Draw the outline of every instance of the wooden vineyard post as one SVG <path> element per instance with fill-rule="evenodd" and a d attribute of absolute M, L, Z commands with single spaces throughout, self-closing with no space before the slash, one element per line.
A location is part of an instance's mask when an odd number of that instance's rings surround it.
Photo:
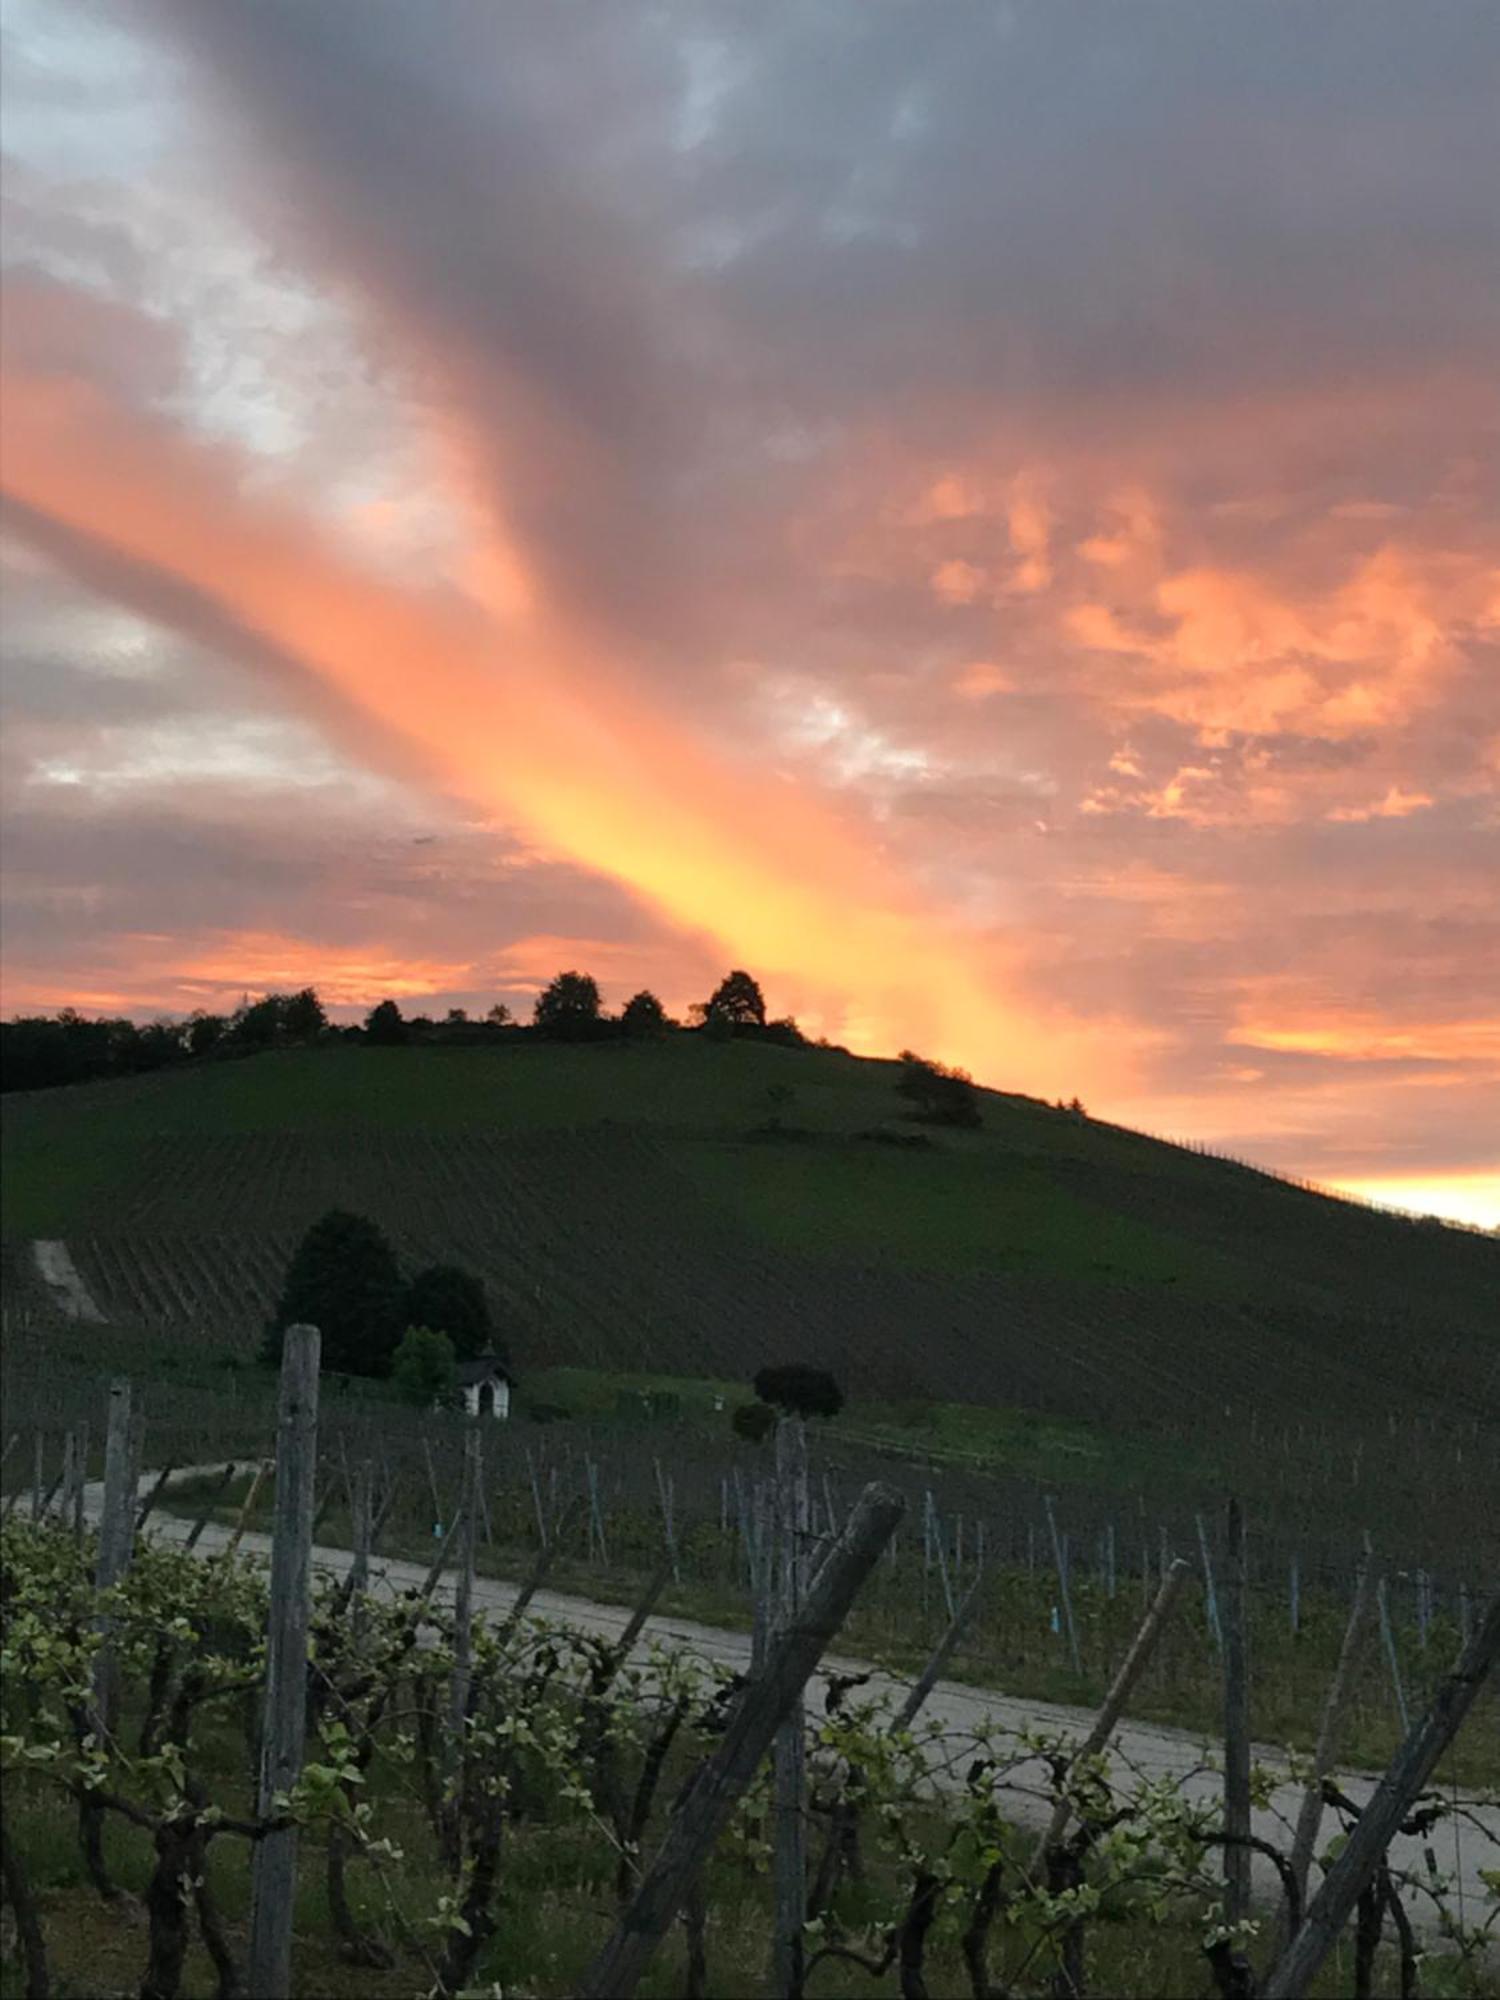
<path fill-rule="evenodd" d="M 374 1526 L 373 1481 L 373 1462 L 367 1459 L 360 1463 L 349 1480 L 353 1536 L 353 1557 L 348 1579 L 356 1630 L 364 1622 L 363 1597 L 368 1590 Z"/>
<path fill-rule="evenodd" d="M 959 1606 L 919 1677 L 889 1727 L 892 1734 L 908 1729 L 921 1709 L 956 1647 L 970 1619 L 984 1581 L 981 1569 Z"/>
<path fill-rule="evenodd" d="M 1205 1525 L 1201 1514 L 1195 1514 L 1195 1521 L 1203 1567 L 1207 1618 L 1215 1648 L 1223 1653 L 1223 1633 L 1210 1553 Z"/>
<path fill-rule="evenodd" d="M 1088 1736 L 1074 1754 L 1074 1762 L 1092 1757 L 1104 1746 L 1124 1710 L 1126 1701 L 1149 1661 L 1176 1600 L 1186 1581 L 1190 1567 L 1183 1559 L 1173 1561 L 1110 1688 Z M 1058 1799 L 1043 1844 L 1043 1850 L 1056 1846 L 1065 1832 L 1072 1809 L 1066 1797 Z"/>
<path fill-rule="evenodd" d="M 1500 1654 L 1500 1598 L 1492 1599 L 1487 1615 L 1436 1694 L 1430 1708 L 1402 1744 L 1307 1911 L 1299 1929 L 1263 1985 L 1264 2000 L 1302 2000 L 1394 1836 L 1458 1730 Z"/>
<path fill-rule="evenodd" d="M 756 1480 L 752 1494 L 751 1544 L 752 1548 L 752 1615 L 751 1672 L 757 1673 L 763 1668 L 770 1637 L 772 1616 L 770 1599 L 771 1591 L 770 1565 L 773 1536 L 772 1529 L 771 1490 L 766 1480 Z"/>
<path fill-rule="evenodd" d="M 1249 1691 L 1246 1554 L 1243 1512 L 1238 1498 L 1229 1499 L 1225 1529 L 1227 1545 L 1224 1615 L 1225 1757 L 1224 1786 L 1224 1813 L 1226 1844 L 1224 1856 L 1226 1922 L 1235 1925 L 1250 1915 L 1251 1853 L 1245 1843 L 1251 1831 Z"/>
<path fill-rule="evenodd" d="M 135 1523 L 135 1533 L 140 1534 L 143 1530 L 150 1515 L 176 1468 L 169 1463 L 158 1476 L 137 1513 Z"/>
<path fill-rule="evenodd" d="M 130 1454 L 131 1384 L 120 1378 L 111 1385 L 108 1408 L 104 1489 L 94 1585 L 101 1592 L 113 1588 L 128 1570 L 134 1498 L 128 1489 Z M 114 1650 L 107 1637 L 96 1659 L 94 1685 L 95 1709 L 104 1731 L 112 1731 L 118 1703 L 118 1673 Z"/>
<path fill-rule="evenodd" d="M 1388 1583 L 1383 1574 L 1377 1583 L 1376 1596 L 1380 1633 L 1391 1679 L 1395 1703 L 1403 1734 L 1410 1729 L 1409 1713 L 1389 1611 Z"/>
<path fill-rule="evenodd" d="M 655 1475 L 662 1515 L 664 1536 L 670 1560 L 674 1583 L 681 1584 L 680 1560 L 675 1527 L 674 1491 L 671 1481 L 664 1476 L 659 1458 L 653 1460 Z"/>
<path fill-rule="evenodd" d="M 228 1561 L 237 1551 L 271 1462 L 263 1458 L 258 1462 L 236 1523 L 222 1552 L 223 1559 Z"/>
<path fill-rule="evenodd" d="M 238 1467 L 234 1462 L 229 1462 L 224 1468 L 218 1485 L 212 1492 L 202 1511 L 192 1527 L 184 1544 L 185 1551 L 191 1552 L 196 1545 L 209 1521 L 214 1507 L 232 1482 Z"/>
<path fill-rule="evenodd" d="M 72 1529 L 75 1541 L 80 1547 L 84 1538 L 86 1523 L 86 1487 L 88 1476 L 89 1427 L 86 1420 L 78 1428 L 75 1447 L 76 1480 L 73 1493 Z"/>
<path fill-rule="evenodd" d="M 1337 1735 L 1355 1659 L 1360 1630 L 1368 1612 L 1375 1571 L 1374 1561 L 1367 1556 L 1358 1571 L 1353 1601 L 1322 1716 L 1311 1769 L 1296 1824 L 1290 1858 L 1291 1870 L 1303 1899 L 1323 1809 L 1323 1782 L 1334 1762 Z"/>
<path fill-rule="evenodd" d="M 774 1896 L 773 1983 L 778 1996 L 799 1996 L 803 1978 L 803 1930 L 807 1914 L 806 1848 L 807 1828 L 807 1789 L 804 1708 L 799 1688 L 775 1737 L 773 1760 L 773 1846 L 772 1867 Z M 810 1525 L 805 1422 L 800 1417 L 785 1415 L 776 1426 L 776 1521 L 779 1532 L 775 1558 L 775 1630 L 778 1634 L 793 1627 L 806 1589 L 805 1555 Z"/>
<path fill-rule="evenodd" d="M 63 1468 L 62 1481 L 58 1503 L 58 1524 L 66 1530 L 70 1523 L 74 1504 L 73 1497 L 75 1485 L 80 1476 L 77 1470 L 75 1433 L 71 1429 L 64 1435 Z"/>
<path fill-rule="evenodd" d="M 1065 1548 L 1057 1526 L 1053 1501 L 1050 1496 L 1044 1496 L 1044 1505 L 1056 1564 L 1063 1615 L 1075 1674 L 1081 1676 L 1081 1660 L 1069 1589 L 1067 1562 Z"/>
<path fill-rule="evenodd" d="M 316 1457 L 320 1332 L 309 1325 L 292 1325 L 285 1332 L 281 1369 L 263 1728 L 257 1807 L 262 1820 L 272 1815 L 277 1794 L 290 1791 L 300 1777 L 303 1762 L 307 1699 L 307 1653 L 311 1573 L 311 1537 Z M 290 1992 L 292 1931 L 297 1861 L 297 1828 L 291 1824 L 263 1835 L 255 1844 L 252 1869 L 248 1990 L 259 2000 L 286 2000 Z"/>
<path fill-rule="evenodd" d="M 476 1427 L 465 1434 L 460 1512 L 460 1546 L 454 1597 L 453 1660 L 449 1689 L 447 1762 L 450 1793 L 445 1803 L 444 1829 L 450 1868 L 456 1873 L 461 1859 L 462 1837 L 459 1809 L 459 1791 L 464 1759 L 464 1737 L 472 1679 L 473 1599 L 479 1515 L 478 1502 L 482 1476 L 481 1439 Z"/>
<path fill-rule="evenodd" d="M 895 1490 L 872 1484 L 865 1489 L 791 1624 L 774 1636 L 761 1672 L 745 1684 L 724 1734 L 680 1801 L 657 1852 L 616 1929 L 587 1972 L 580 1988 L 584 2000 L 628 2000 L 689 1896 L 716 1841 L 754 1777 L 778 1728 L 800 1696 L 820 1656 L 833 1638 L 901 1516 L 905 1502 Z"/>
<path fill-rule="evenodd" d="M 455 1740 L 460 1736 L 467 1711 L 471 1672 L 473 1597 L 478 1529 L 478 1496 L 482 1476 L 481 1441 L 478 1430 L 470 1430 L 464 1440 L 463 1483 L 459 1557 L 454 1600 L 454 1663 L 450 1688 L 449 1727 Z"/>
<path fill-rule="evenodd" d="M 136 1523 L 136 1510 L 141 1473 L 144 1462 L 146 1434 L 146 1415 L 144 1409 L 137 1407 L 132 1411 L 127 1479 L 132 1526 L 132 1541 L 138 1529 Z"/>

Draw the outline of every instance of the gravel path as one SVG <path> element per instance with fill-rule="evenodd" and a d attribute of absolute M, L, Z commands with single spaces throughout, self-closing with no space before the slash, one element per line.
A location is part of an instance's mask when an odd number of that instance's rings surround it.
<path fill-rule="evenodd" d="M 104 1316 L 92 1298 L 65 1242 L 58 1240 L 36 1240 L 33 1246 L 35 1266 L 51 1292 L 55 1301 L 70 1318 L 90 1323 L 103 1323 Z"/>
<path fill-rule="evenodd" d="M 1093 1724 L 1093 1711 L 939 1680 L 922 1714 L 941 1722 L 945 1746 L 959 1765 L 967 1747 L 985 1727 L 1008 1731 L 1031 1730 L 1082 1738 Z M 1201 1767 L 1217 1747 L 1206 1737 L 1166 1726 L 1125 1720 L 1110 1739 L 1113 1756 L 1151 1780 L 1171 1779 L 1193 1802 L 1217 1803 L 1222 1795 L 1222 1777 Z M 1431 1838 L 1431 1861 L 1455 1881 L 1454 1908 L 1468 1923 L 1481 1919 L 1489 1898 L 1480 1871 L 1500 1869 L 1500 1806 L 1467 1797 L 1472 1820 L 1444 1822 Z M 749 1635 L 666 1615 L 650 1618 L 636 1653 L 643 1658 L 653 1644 L 671 1645 L 736 1670 L 749 1668 Z M 631 1610 L 545 1589 L 534 1596 L 530 1609 L 537 1617 L 607 1638 L 620 1637 Z M 1269 1807 L 1253 1812 L 1253 1831 L 1285 1851 L 1301 1800 L 1301 1789 L 1286 1777 L 1274 1788 Z M 902 1699 L 910 1683 L 857 1660 L 829 1654 L 809 1687 L 811 1701 L 819 1707 L 827 1674 L 868 1673 L 868 1692 Z M 411 1560 L 373 1558 L 370 1587 L 397 1593 L 423 1584 L 427 1566 Z M 1017 1822 L 1041 1831 L 1050 1815 L 1050 1805 L 1025 1788 L 1024 1781 L 1001 1787 L 1008 1813 Z M 497 1616 L 508 1612 L 519 1592 L 514 1583 L 479 1576 L 474 1589 L 475 1612 Z M 1424 1875 L 1429 1865 L 1429 1840 L 1398 1836 L 1391 1849 L 1392 1862 L 1401 1871 Z M 184 1542 L 192 1526 L 186 1518 L 157 1513 L 147 1531 L 164 1543 Z M 353 1559 L 348 1550 L 315 1545 L 314 1568 L 333 1577 L 345 1575 Z M 1253 1862 L 1256 1896 L 1269 1904 L 1280 1896 L 1272 1865 L 1257 1854 Z M 1429 1936 L 1436 1926 L 1430 1898 L 1408 1891 L 1405 1897 L 1413 1919 Z M 210 1522 L 196 1545 L 200 1556 L 222 1550 L 231 1536 L 227 1525 Z M 1344 1773 L 1339 1780 L 1345 1793 L 1362 1805 L 1375 1791 L 1375 1778 Z M 271 1537 L 247 1530 L 239 1546 L 245 1555 L 270 1558 Z M 1270 1746 L 1255 1746 L 1255 1759 L 1272 1772 L 1287 1773 L 1286 1756 Z M 101 1483 L 85 1489 L 85 1509 L 93 1517 L 102 1505 Z M 223 1469 L 186 1467 L 175 1476 L 184 1479 Z M 437 1594 L 451 1596 L 452 1578 L 443 1578 Z M 1325 1818 L 1322 1841 L 1336 1829 Z M 1483 1718 L 1473 1717 L 1468 1727 L 1484 1726 Z"/>

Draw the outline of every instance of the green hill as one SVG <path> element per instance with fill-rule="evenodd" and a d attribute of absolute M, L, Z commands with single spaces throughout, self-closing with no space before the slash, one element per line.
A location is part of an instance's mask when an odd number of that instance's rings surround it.
<path fill-rule="evenodd" d="M 859 1397 L 1004 1404 L 1107 1425 L 1187 1427 L 1210 1415 L 1284 1412 L 1366 1428 L 1384 1419 L 1467 1423 L 1496 1411 L 1500 1245 L 1475 1235 L 1406 1222 L 1024 1099 L 986 1092 L 980 1132 L 929 1131 L 902 1121 L 893 1062 L 692 1036 L 639 1045 L 300 1050 L 7 1099 L 4 1127 L 5 1238 L 63 1238 L 109 1320 L 191 1333 L 195 1345 L 249 1352 L 295 1236 L 330 1205 L 353 1207 L 382 1221 L 408 1258 L 452 1257 L 486 1276 L 521 1368 L 564 1365 L 743 1378 L 766 1359 L 793 1356 L 833 1366 Z"/>

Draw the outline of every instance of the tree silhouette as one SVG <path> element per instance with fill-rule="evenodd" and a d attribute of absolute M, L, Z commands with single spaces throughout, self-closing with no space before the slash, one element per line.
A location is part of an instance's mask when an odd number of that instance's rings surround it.
<path fill-rule="evenodd" d="M 373 1044 L 384 1046 L 404 1045 L 409 1039 L 409 1029 L 395 1000 L 387 999 L 377 1004 L 366 1017 L 365 1026 L 366 1039 Z"/>
<path fill-rule="evenodd" d="M 715 1021 L 725 1022 L 733 1029 L 764 1028 L 766 1024 L 766 1010 L 764 997 L 759 985 L 747 971 L 737 969 L 730 972 L 711 995 L 703 1010 L 705 1026 Z"/>
<path fill-rule="evenodd" d="M 223 1016 L 197 1009 L 190 1018 L 186 1033 L 188 1052 L 195 1057 L 205 1056 L 221 1044 L 226 1034 L 227 1024 Z"/>
<path fill-rule="evenodd" d="M 753 1385 L 756 1396 L 763 1402 L 791 1414 L 835 1417 L 843 1406 L 844 1397 L 833 1376 L 827 1371 L 802 1364 L 788 1364 L 762 1368 L 755 1376 Z"/>
<path fill-rule="evenodd" d="M 652 1039 L 665 1034 L 669 1024 L 665 1009 L 657 996 L 648 990 L 641 990 L 627 1001 L 621 1015 L 621 1026 L 626 1036 L 633 1039 Z"/>
<path fill-rule="evenodd" d="M 598 986 L 593 977 L 573 971 L 565 971 L 557 975 L 536 999 L 532 1023 L 539 1034 L 556 1039 L 586 1039 L 596 1032 L 600 1024 L 600 998 Z"/>
<path fill-rule="evenodd" d="M 287 1038 L 295 1042 L 314 1042 L 327 1025 L 326 1014 L 315 988 L 306 987 L 282 1001 L 282 1027 Z"/>
<path fill-rule="evenodd" d="M 365 1375 L 385 1375 L 405 1320 L 403 1289 L 395 1254 L 379 1226 L 363 1217 L 334 1209 L 310 1226 L 289 1263 L 281 1296 L 262 1345 L 262 1360 L 279 1365 L 285 1327 L 298 1323 L 314 1324 L 322 1333 L 322 1364 L 326 1370 Z"/>
<path fill-rule="evenodd" d="M 467 1360 L 492 1350 L 493 1324 L 483 1281 L 474 1274 L 454 1265 L 433 1265 L 416 1274 L 406 1292 L 404 1317 L 408 1326 L 432 1329 L 449 1337 L 458 1360 Z"/>

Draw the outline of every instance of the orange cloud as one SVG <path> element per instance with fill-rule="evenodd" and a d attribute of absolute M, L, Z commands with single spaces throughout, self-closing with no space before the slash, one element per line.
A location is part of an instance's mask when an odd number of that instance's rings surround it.
<path fill-rule="evenodd" d="M 1330 811 L 1326 818 L 1335 822 L 1365 822 L 1377 818 L 1403 818 L 1432 806 L 1435 800 L 1429 792 L 1405 791 L 1393 784 L 1380 801 L 1364 806 L 1348 806 Z"/>
<path fill-rule="evenodd" d="M 125 412 L 79 382 L 21 371 L 3 386 L 4 486 L 36 516 L 132 565 L 163 595 L 160 615 L 192 621 L 182 590 L 295 661 L 352 716 L 377 729 L 390 757 L 486 808 L 512 814 L 541 845 L 620 879 L 676 923 L 706 935 L 768 977 L 785 976 L 863 1046 L 884 1050 L 908 1040 L 1010 1082 L 1055 1088 L 1063 1071 L 1101 1087 L 1129 1067 L 1129 1056 L 1110 1035 L 1024 1010 L 1001 993 L 1004 962 L 997 948 L 945 929 L 833 815 L 790 783 L 716 761 L 663 716 L 616 684 L 603 642 L 547 603 L 545 589 L 506 590 L 504 607 L 398 587 L 360 570 L 309 518 L 245 489 L 234 459 Z M 520 558 L 500 545 L 492 566 L 509 581 Z"/>
<path fill-rule="evenodd" d="M 1375 1010 L 1332 1009 L 1278 1019 L 1243 1015 L 1224 1037 L 1229 1043 L 1279 1052 L 1309 1054 L 1351 1061 L 1428 1060 L 1458 1060 L 1480 1064 L 1500 1064 L 1500 1017 L 1409 1023 L 1393 1020 Z"/>
<path fill-rule="evenodd" d="M 1137 656 L 1150 670 L 1145 680 L 1113 679 L 1107 696 L 1112 705 L 1158 713 L 1210 735 L 1223 730 L 1259 734 L 1289 731 L 1335 740 L 1397 724 L 1439 700 L 1456 655 L 1453 632 L 1466 624 L 1485 629 L 1494 624 L 1494 571 L 1460 558 L 1428 557 L 1387 544 L 1358 564 L 1342 585 L 1302 602 L 1267 578 L 1208 565 L 1178 570 L 1157 581 L 1144 607 L 1147 624 L 1095 601 L 1072 605 L 1064 615 L 1065 630 L 1089 650 Z"/>

